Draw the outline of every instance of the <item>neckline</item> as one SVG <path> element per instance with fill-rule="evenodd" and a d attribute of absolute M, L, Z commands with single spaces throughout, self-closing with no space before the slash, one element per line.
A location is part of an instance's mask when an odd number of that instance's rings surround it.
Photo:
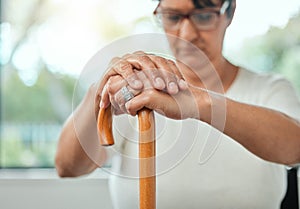
<path fill-rule="evenodd" d="M 237 73 L 233 81 L 229 87 L 225 92 L 225 95 L 227 95 L 231 93 L 237 84 L 240 79 L 243 69 L 242 71 L 241 67 L 238 67 Z"/>

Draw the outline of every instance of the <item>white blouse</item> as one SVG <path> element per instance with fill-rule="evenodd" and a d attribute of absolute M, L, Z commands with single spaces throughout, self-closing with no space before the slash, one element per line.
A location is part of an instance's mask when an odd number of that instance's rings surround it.
<path fill-rule="evenodd" d="M 183 120 L 172 120 L 156 114 L 157 166 L 157 209 L 197 209 L 201 208 L 206 209 L 274 209 L 279 208 L 286 191 L 286 172 L 284 166 L 263 160 L 251 153 L 231 138 L 205 123 L 191 119 Z M 139 209 L 138 185 L 137 132 L 137 119 L 127 115 L 115 117 L 114 126 L 114 134 L 117 145 L 111 148 L 112 165 L 109 183 L 114 209 Z M 288 81 L 278 76 L 257 74 L 241 68 L 235 80 L 225 96 L 237 101 L 271 108 L 281 111 L 290 116 L 300 120 L 300 104 L 295 91 Z"/>

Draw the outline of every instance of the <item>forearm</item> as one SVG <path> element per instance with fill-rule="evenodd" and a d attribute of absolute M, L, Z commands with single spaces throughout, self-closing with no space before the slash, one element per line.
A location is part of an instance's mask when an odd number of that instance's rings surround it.
<path fill-rule="evenodd" d="M 256 155 L 266 160 L 289 165 L 299 163 L 300 161 L 300 126 L 298 122 L 279 112 L 265 108 L 240 103 L 227 99 L 226 104 L 226 120 L 224 133 L 231 137 L 241 144 L 250 151 Z"/>
<path fill-rule="evenodd" d="M 68 119 L 65 124 L 60 135 L 57 150 L 55 162 L 57 171 L 60 176 L 65 177 L 71 177 L 83 175 L 91 172 L 99 166 L 100 166 L 105 162 L 106 158 L 106 154 L 104 149 L 99 146 L 97 134 L 95 126 L 94 103 L 93 97 L 94 93 L 94 89 L 90 89 L 88 93 L 82 102 L 74 112 Z"/>

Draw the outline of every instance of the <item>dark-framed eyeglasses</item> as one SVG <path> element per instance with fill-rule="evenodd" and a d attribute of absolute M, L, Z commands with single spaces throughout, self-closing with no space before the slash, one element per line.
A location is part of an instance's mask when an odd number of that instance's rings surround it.
<path fill-rule="evenodd" d="M 172 11 L 164 10 L 159 8 L 160 4 L 157 7 L 153 13 L 155 18 L 156 22 L 160 25 L 166 30 L 169 30 L 174 31 L 179 29 L 182 22 L 185 18 L 188 18 L 198 30 L 211 30 L 216 28 L 218 21 L 220 16 L 225 14 L 225 13 L 229 7 L 230 4 L 228 0 L 226 0 L 222 5 L 220 8 L 214 8 L 202 9 L 194 10 L 190 12 L 185 14 L 176 12 L 177 11 Z"/>

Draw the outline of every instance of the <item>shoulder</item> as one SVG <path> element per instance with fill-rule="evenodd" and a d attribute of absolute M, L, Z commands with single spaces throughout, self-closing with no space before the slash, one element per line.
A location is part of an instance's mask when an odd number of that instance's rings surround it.
<path fill-rule="evenodd" d="M 245 69 L 241 68 L 239 74 L 240 72 L 239 78 L 244 84 L 245 88 L 247 88 L 249 93 L 250 97 L 256 97 L 256 104 L 262 106 L 268 107 L 285 113 L 295 118 L 300 118 L 300 102 L 298 94 L 292 83 L 287 79 L 281 75 L 274 73 L 258 73 Z"/>
<path fill-rule="evenodd" d="M 264 73 L 260 73 L 248 70 L 248 69 L 241 68 L 239 74 L 240 72 L 240 77 L 243 81 L 247 81 L 246 84 L 248 87 L 252 87 L 253 90 L 257 90 L 257 93 L 260 92 L 260 94 L 264 94 L 265 96 L 269 95 L 270 96 L 275 94 L 284 93 L 284 94 L 289 92 L 290 93 L 297 94 L 295 89 L 292 83 L 282 75 L 275 73 L 270 72 Z"/>
<path fill-rule="evenodd" d="M 271 90 L 277 82 L 283 82 L 281 81 L 287 82 L 282 76 L 274 74 L 266 73 L 259 73 L 243 68 L 239 68 L 239 70 L 235 79 L 231 86 L 226 94 L 228 96 L 231 98 L 246 102 L 255 104 L 260 103 L 261 99 L 261 97 Z"/>
<path fill-rule="evenodd" d="M 248 69 L 242 68 L 240 68 L 239 71 L 239 77 L 236 78 L 238 79 L 242 79 L 246 81 L 255 83 L 256 84 L 260 84 L 260 83 L 265 86 L 268 85 L 272 85 L 278 82 L 284 82 L 289 83 L 289 81 L 279 74 L 269 72 L 265 73 L 260 73 L 252 71 Z"/>
<path fill-rule="evenodd" d="M 256 93 L 265 93 L 267 94 L 272 92 L 275 90 L 279 90 L 278 88 L 282 89 L 279 91 L 289 91 L 293 89 L 293 91 L 295 91 L 293 86 L 292 83 L 283 76 L 279 74 L 270 72 L 264 73 L 260 73 L 249 70 L 244 68 L 240 68 L 234 84 L 238 85 L 241 89 L 243 86 L 245 90 L 250 91 L 256 91 Z"/>

